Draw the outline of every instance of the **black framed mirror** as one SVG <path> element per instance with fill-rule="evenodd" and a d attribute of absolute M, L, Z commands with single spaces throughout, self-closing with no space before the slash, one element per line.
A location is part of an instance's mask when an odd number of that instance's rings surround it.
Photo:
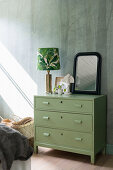
<path fill-rule="evenodd" d="M 82 52 L 80 53 L 79 53 L 75 56 L 74 61 L 73 74 L 75 82 L 73 86 L 73 88 L 72 93 L 83 94 L 100 94 L 101 92 L 101 60 L 102 62 L 101 55 L 99 53 L 95 52 Z"/>

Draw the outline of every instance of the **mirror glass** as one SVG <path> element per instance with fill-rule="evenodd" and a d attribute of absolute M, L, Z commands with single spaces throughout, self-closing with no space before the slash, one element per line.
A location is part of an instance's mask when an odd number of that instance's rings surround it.
<path fill-rule="evenodd" d="M 79 56 L 77 59 L 76 64 L 76 73 L 75 86 L 75 90 L 82 91 L 94 91 L 96 90 L 97 72 L 97 67 L 98 59 L 96 55 L 90 55 L 86 56 L 87 55 L 83 56 Z"/>

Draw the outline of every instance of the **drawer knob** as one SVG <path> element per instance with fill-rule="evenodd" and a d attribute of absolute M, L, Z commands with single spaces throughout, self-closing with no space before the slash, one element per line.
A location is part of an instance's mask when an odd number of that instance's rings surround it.
<path fill-rule="evenodd" d="M 48 105 L 50 103 L 48 102 L 43 102 L 43 104 Z"/>
<path fill-rule="evenodd" d="M 43 116 L 44 121 L 45 120 L 49 120 L 49 117 L 47 116 Z"/>
<path fill-rule="evenodd" d="M 80 138 L 75 138 L 76 141 L 82 141 L 84 139 Z"/>
<path fill-rule="evenodd" d="M 82 105 L 78 104 L 75 104 L 75 107 L 80 108 L 82 108 Z"/>
<path fill-rule="evenodd" d="M 42 134 L 46 137 L 50 136 L 50 133 L 44 133 Z"/>
<path fill-rule="evenodd" d="M 74 120 L 75 123 L 80 124 L 82 123 L 82 120 Z"/>

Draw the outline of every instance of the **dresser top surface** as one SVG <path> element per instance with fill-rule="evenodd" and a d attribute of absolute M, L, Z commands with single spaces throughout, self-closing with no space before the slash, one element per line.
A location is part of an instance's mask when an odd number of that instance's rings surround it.
<path fill-rule="evenodd" d="M 89 100 L 93 100 L 101 97 L 105 97 L 107 95 L 91 95 L 83 94 L 85 95 L 81 94 L 72 94 L 68 95 L 64 94 L 63 95 L 53 94 L 49 94 L 43 93 L 45 94 L 34 96 L 37 97 L 42 97 L 46 98 L 44 97 L 51 98 L 58 98 L 71 99 L 78 99 Z"/>

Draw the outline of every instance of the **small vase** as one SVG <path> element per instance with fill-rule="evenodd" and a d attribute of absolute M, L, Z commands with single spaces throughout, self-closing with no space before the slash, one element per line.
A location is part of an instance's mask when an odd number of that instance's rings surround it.
<path fill-rule="evenodd" d="M 63 94 L 63 90 L 62 89 L 58 89 L 58 94 L 61 95 Z"/>

